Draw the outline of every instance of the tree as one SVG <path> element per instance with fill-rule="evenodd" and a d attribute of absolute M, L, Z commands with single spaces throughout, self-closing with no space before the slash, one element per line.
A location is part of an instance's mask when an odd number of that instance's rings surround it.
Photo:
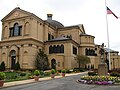
<path fill-rule="evenodd" d="M 20 65 L 18 61 L 15 65 L 14 69 L 16 70 L 20 70 Z"/>
<path fill-rule="evenodd" d="M 90 58 L 86 56 L 82 55 L 76 55 L 75 59 L 77 62 L 79 66 L 79 68 L 83 66 L 84 68 L 85 65 L 90 63 Z"/>
<path fill-rule="evenodd" d="M 35 64 L 36 68 L 43 71 L 49 69 L 49 64 L 47 55 L 45 54 L 43 50 L 39 49 L 36 56 Z"/>
<path fill-rule="evenodd" d="M 0 71 L 5 71 L 6 67 L 5 69 L 5 64 L 3 60 L 0 66 Z"/>

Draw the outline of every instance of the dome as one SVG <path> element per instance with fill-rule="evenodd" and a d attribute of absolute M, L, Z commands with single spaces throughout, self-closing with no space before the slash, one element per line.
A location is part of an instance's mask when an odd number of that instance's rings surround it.
<path fill-rule="evenodd" d="M 64 26 L 59 22 L 55 20 L 45 20 L 49 23 L 54 27 L 57 28 L 64 28 Z"/>
<path fill-rule="evenodd" d="M 52 20 L 52 14 L 47 14 L 47 18 L 46 22 L 50 23 L 53 27 L 58 28 L 64 28 L 64 25 L 59 22 L 55 20 Z"/>

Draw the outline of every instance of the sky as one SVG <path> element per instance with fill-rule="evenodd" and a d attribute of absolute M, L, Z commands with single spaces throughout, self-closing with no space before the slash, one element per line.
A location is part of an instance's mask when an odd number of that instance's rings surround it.
<path fill-rule="evenodd" d="M 105 0 L 0 0 L 0 12 L 1 10 L 0 16 L 0 20 L 5 17 L 8 13 L 14 9 L 14 8 L 19 7 L 22 9 L 27 11 L 33 13 L 42 19 L 45 20 L 47 19 L 47 15 L 45 14 L 52 13 L 53 15 L 53 19 L 58 21 L 62 23 L 64 26 L 68 26 L 82 24 L 84 25 L 85 32 L 90 35 L 96 36 L 95 37 L 95 44 L 102 45 L 100 44 L 104 43 L 107 49 L 108 45 L 107 30 L 107 26 L 106 22 L 108 22 L 109 41 L 110 48 L 113 50 L 118 51 L 120 52 L 120 19 L 116 19 L 112 14 L 107 15 L 107 19 L 106 16 L 106 7 L 107 5 L 119 18 L 120 16 L 120 0 L 106 0 L 106 6 L 105 5 Z M 0 22 L 0 38 L 1 36 L 2 26 L 2 22 Z"/>

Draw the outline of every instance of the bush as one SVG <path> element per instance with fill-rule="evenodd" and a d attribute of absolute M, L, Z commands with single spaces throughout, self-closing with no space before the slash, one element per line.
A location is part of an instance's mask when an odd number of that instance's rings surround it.
<path fill-rule="evenodd" d="M 88 72 L 88 76 L 96 76 L 97 74 L 98 73 L 92 72 Z"/>
<path fill-rule="evenodd" d="M 46 72 L 45 71 L 44 76 L 50 76 L 51 73 L 50 72 Z"/>
<path fill-rule="evenodd" d="M 83 68 L 79 68 L 79 71 L 82 72 L 87 71 Z"/>
<path fill-rule="evenodd" d="M 5 65 L 4 61 L 3 61 L 0 66 L 0 71 L 5 71 Z"/>
<path fill-rule="evenodd" d="M 55 74 L 56 70 L 55 72 L 55 69 L 51 69 L 51 74 Z"/>
<path fill-rule="evenodd" d="M 60 71 L 63 73 L 66 73 L 66 70 L 64 69 Z"/>
<path fill-rule="evenodd" d="M 75 72 L 79 72 L 80 71 L 79 68 L 74 68 L 73 71 Z"/>
<path fill-rule="evenodd" d="M 5 78 L 5 73 L 4 72 L 0 72 L 0 80 L 4 80 Z"/>
<path fill-rule="evenodd" d="M 29 79 L 33 79 L 34 78 L 32 74 L 33 73 L 27 73 L 28 80 Z"/>
<path fill-rule="evenodd" d="M 112 72 L 111 71 L 110 76 L 119 77 L 120 76 L 118 72 Z"/>
<path fill-rule="evenodd" d="M 26 74 L 27 73 L 24 72 L 20 73 L 20 76 L 26 76 Z"/>
<path fill-rule="evenodd" d="M 18 61 L 15 65 L 14 69 L 16 70 L 20 70 L 20 65 Z"/>
<path fill-rule="evenodd" d="M 58 70 L 59 73 L 61 73 L 61 70 Z"/>
<path fill-rule="evenodd" d="M 34 75 L 39 76 L 40 75 L 40 71 L 39 70 L 35 70 L 34 73 Z"/>
<path fill-rule="evenodd" d="M 69 70 L 66 70 L 66 73 L 71 73 L 73 71 Z"/>

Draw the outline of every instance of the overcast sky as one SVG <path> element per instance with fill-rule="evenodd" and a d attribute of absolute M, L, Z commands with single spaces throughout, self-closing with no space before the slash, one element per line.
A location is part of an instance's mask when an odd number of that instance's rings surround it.
<path fill-rule="evenodd" d="M 11 11 L 18 6 L 22 9 L 35 14 L 39 17 L 44 20 L 47 18 L 46 15 L 48 13 L 52 13 L 53 15 L 53 19 L 58 21 L 62 23 L 65 26 L 69 26 L 74 25 L 83 24 L 86 32 L 88 34 L 95 36 L 95 42 L 96 44 L 100 44 L 105 43 L 106 47 L 108 46 L 107 36 L 106 21 L 106 13 L 105 0 L 0 0 L 0 11 L 1 11 L 0 15 L 0 19 L 2 19 L 4 17 Z M 116 19 L 112 14 L 108 14 L 110 15 L 107 15 L 108 25 L 109 34 L 110 44 L 110 48 L 112 49 L 120 52 L 120 19 Z M 106 0 L 106 3 L 109 8 L 119 17 L 120 15 L 120 0 Z M 2 24 L 0 21 L 0 38 L 1 36 L 1 31 L 2 29 L 1 24 Z"/>

